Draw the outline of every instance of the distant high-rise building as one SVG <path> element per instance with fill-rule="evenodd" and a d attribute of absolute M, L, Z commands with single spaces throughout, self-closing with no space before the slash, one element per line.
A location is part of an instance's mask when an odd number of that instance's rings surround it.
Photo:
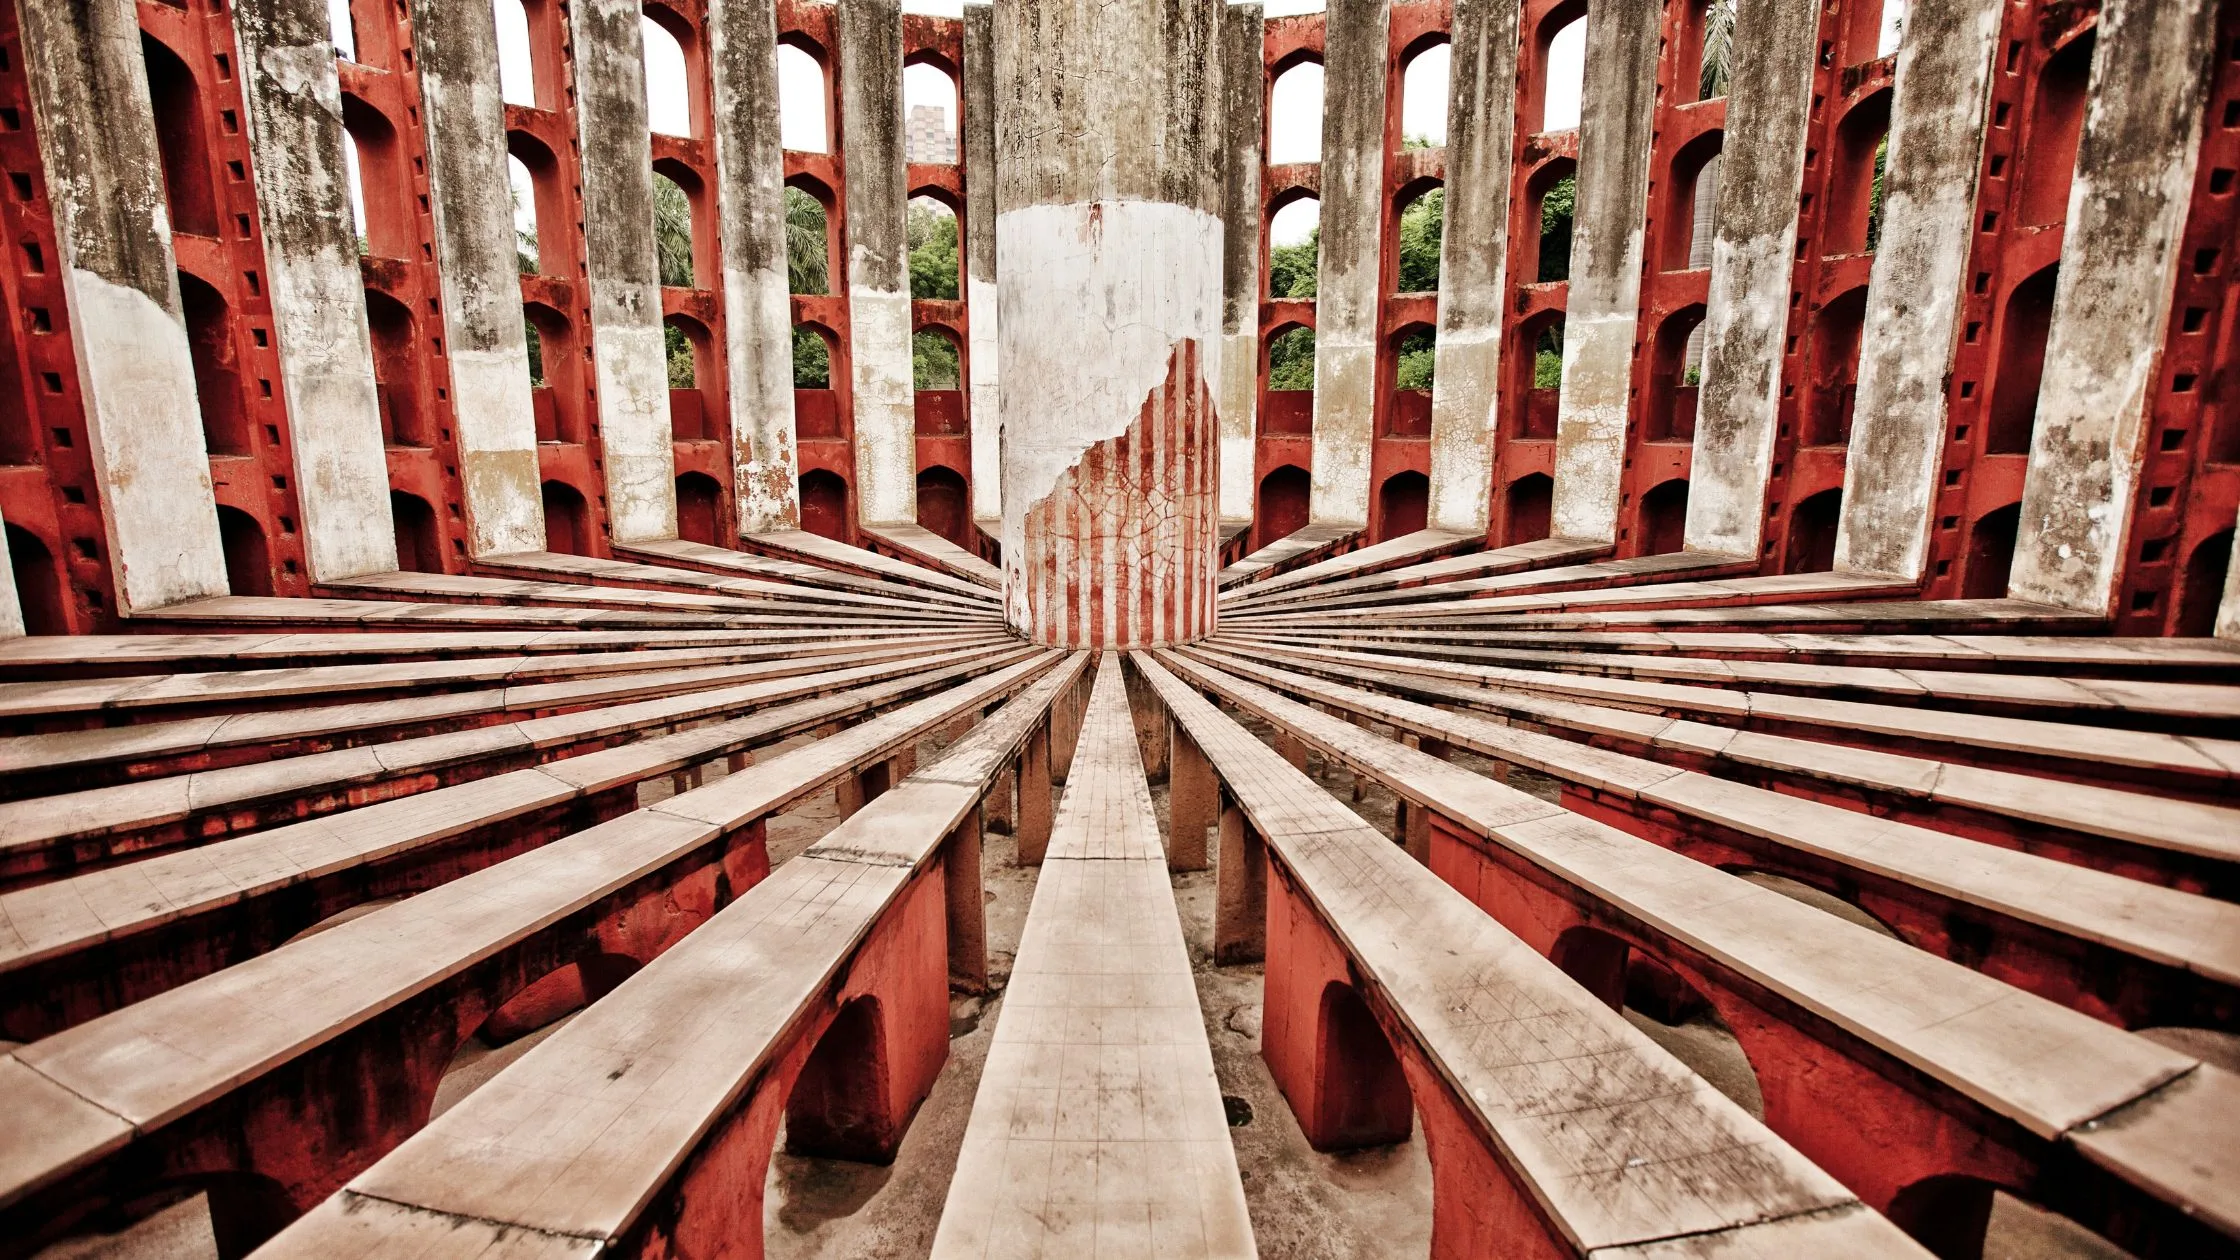
<path fill-rule="evenodd" d="M 949 110 L 940 105 L 917 105 L 910 108 L 908 113 L 906 146 L 907 160 L 914 163 L 951 164 L 957 162 L 957 147 L 955 135 L 949 123 Z"/>

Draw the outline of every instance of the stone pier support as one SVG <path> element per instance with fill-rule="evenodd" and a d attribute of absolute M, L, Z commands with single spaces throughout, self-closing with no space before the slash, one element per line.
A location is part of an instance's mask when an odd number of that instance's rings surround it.
<path fill-rule="evenodd" d="M 729 0 L 707 11 L 715 121 L 714 140 L 721 209 L 721 248 L 727 376 L 738 533 L 746 534 L 799 528 L 798 481 L 780 117 L 771 104 L 778 96 L 775 0 Z"/>
<path fill-rule="evenodd" d="M 1000 535 L 1002 514 L 999 302 L 996 275 L 996 180 L 994 12 L 992 5 L 975 3 L 964 6 L 963 24 L 962 143 L 965 182 L 964 285 L 970 341 L 968 360 L 970 403 L 972 516 L 989 535 Z"/>
<path fill-rule="evenodd" d="M 489 6 L 438 0 L 414 0 L 415 48 L 421 77 L 432 219 L 441 289 L 442 327 L 456 420 L 454 429 L 472 557 L 544 549 L 546 538 L 509 174 L 494 13 Z"/>
<path fill-rule="evenodd" d="M 1315 341 L 1310 520 L 1318 524 L 1367 526 L 1370 503 L 1377 368 L 1389 0 L 1331 0 L 1326 12 L 1324 121 L 1320 177 L 1320 216 Z"/>
<path fill-rule="evenodd" d="M 1223 156 L 1222 219 L 1225 227 L 1221 356 L 1217 395 L 1220 467 L 1218 513 L 1223 523 L 1248 524 L 1255 513 L 1255 424 L 1259 379 L 1260 300 L 1262 289 L 1260 208 L 1264 126 L 1263 5 L 1229 4 L 1224 11 L 1220 38 Z"/>
<path fill-rule="evenodd" d="M 1644 219 L 1650 176 L 1661 7 L 1650 4 L 1593 7 L 1589 12 L 1579 134 L 1576 216 L 1571 256 L 1553 477 L 1552 534 L 1561 537 L 1614 541 L 1619 516 L 1643 260 Z"/>
<path fill-rule="evenodd" d="M 916 524 L 916 468 L 911 296 L 908 277 L 906 206 L 908 190 L 902 93 L 903 45 L 900 0 L 842 0 L 837 8 L 848 249 L 846 264 L 852 374 L 857 516 L 860 524 L 872 526 Z"/>
<path fill-rule="evenodd" d="M 1749 557 L 1760 553 L 1766 515 L 1765 500 L 1777 430 L 1781 381 L 1794 278 L 1799 208 L 1821 7 L 1815 0 L 1739 0 L 1735 27 L 1750 32 L 1750 56 L 1738 58 L 1729 91 L 1704 329 L 1702 375 L 1684 539 L 1689 549 Z"/>
<path fill-rule="evenodd" d="M 389 482 L 363 289 L 342 155 L 345 143 L 328 7 L 322 0 L 239 0 L 234 9 L 249 141 L 256 178 L 267 274 L 310 575 L 316 582 L 396 570 L 398 561 L 389 505 Z"/>
<path fill-rule="evenodd" d="M 119 612 L 127 614 L 228 591 L 212 483 L 171 245 L 162 169 L 135 8 L 129 0 L 23 0 L 21 41 L 56 232 L 67 310 L 103 518 L 113 559 Z"/>
<path fill-rule="evenodd" d="M 1926 565 L 1939 458 L 1947 428 L 1947 390 L 1967 276 L 1993 51 L 2002 14 L 1998 0 L 1921 0 L 1909 9 L 1897 58 L 1881 233 L 1872 266 L 1835 561 L 1836 569 L 1919 579 Z"/>
<path fill-rule="evenodd" d="M 1511 175 L 1513 163 L 1519 0 L 1456 0 L 1453 17 L 1450 98 L 1446 149 L 1445 220 L 1441 249 L 1437 342 L 1439 368 L 1433 382 L 1429 460 L 1429 526 L 1479 535 L 1487 531 L 1500 370 Z"/>
<path fill-rule="evenodd" d="M 2098 615 L 2112 615 L 2142 466 L 2199 152 L 2217 10 L 2210 0 L 2110 0 L 2101 15 L 2075 172 L 2010 577 L 2010 596 Z"/>
<path fill-rule="evenodd" d="M 1109 650 L 1201 638 L 1213 628 L 1218 536 L 1216 410 L 1210 377 L 1218 359 L 1223 278 L 1217 60 L 1222 5 L 1210 0 L 1040 0 L 998 5 L 994 17 L 998 104 L 997 237 L 1001 356 L 1007 378 L 1034 384 L 1003 393 L 1004 553 L 1009 621 L 1039 643 Z"/>
<path fill-rule="evenodd" d="M 603 466 L 613 540 L 619 543 L 676 537 L 677 522 L 673 447 L 659 274 L 653 228 L 652 160 L 641 23 L 643 7 L 635 0 L 573 0 L 571 7 L 590 322 Z"/>

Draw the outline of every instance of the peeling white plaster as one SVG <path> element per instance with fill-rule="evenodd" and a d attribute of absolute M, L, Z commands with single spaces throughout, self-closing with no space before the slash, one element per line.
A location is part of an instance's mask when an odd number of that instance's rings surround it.
<path fill-rule="evenodd" d="M 1487 531 L 1488 523 L 1502 333 L 1496 326 L 1441 328 L 1437 342 L 1437 368 L 1433 381 L 1429 451 L 1429 528 L 1477 534 Z M 1495 293 L 1501 288 L 1503 270 L 1495 268 Z M 1444 317 L 1451 300 L 1442 292 L 1440 307 Z"/>
<path fill-rule="evenodd" d="M 453 350 L 448 356 L 454 401 L 455 430 L 470 526 L 470 550 L 475 558 L 544 549 L 546 541 L 525 336 L 516 328 L 510 342 L 492 350 L 460 350 L 467 340 L 455 325 L 459 308 L 445 282 L 445 323 Z"/>
<path fill-rule="evenodd" d="M 26 624 L 21 609 L 20 596 L 14 580 L 13 564 L 0 565 L 0 639 L 24 636 L 27 632 Z"/>
<path fill-rule="evenodd" d="M 1002 516 L 1000 381 L 999 287 L 995 279 L 972 275 L 967 282 L 970 375 L 972 514 L 980 520 Z M 982 195 L 993 196 L 992 185 Z"/>
<path fill-rule="evenodd" d="M 759 533 L 799 528 L 798 476 L 791 350 L 791 314 L 787 277 L 782 267 L 725 269 L 726 346 L 735 487 L 741 533 Z"/>
<path fill-rule="evenodd" d="M 851 284 L 849 298 L 858 519 L 865 525 L 916 524 L 916 463 L 911 300 L 907 290 L 899 292 Z"/>
<path fill-rule="evenodd" d="M 2234 533 L 2233 556 L 2228 560 L 2225 585 L 2213 633 L 2216 637 L 2226 639 L 2240 639 L 2240 529 Z"/>
<path fill-rule="evenodd" d="M 261 46 L 267 25 L 247 20 L 245 8 L 239 34 L 256 71 L 244 79 L 261 213 L 283 395 L 289 420 L 308 567 L 313 581 L 330 581 L 395 570 L 398 564 L 376 378 L 371 354 L 359 261 L 350 241 L 348 187 L 340 157 L 344 138 L 335 59 L 330 45 Z"/>
<path fill-rule="evenodd" d="M 1176 343 L 1193 338 L 1201 344 L 1201 377 L 1221 326 L 1223 226 L 1213 214 L 1169 202 L 1109 201 L 1027 206 L 1005 211 L 996 218 L 1002 361 L 1013 386 L 1002 394 L 1003 544 L 1012 625 L 1027 625 L 1024 519 L 1091 446 L 1125 433 L 1141 413 L 1146 399 L 1166 378 Z"/>
<path fill-rule="evenodd" d="M 229 590 L 187 336 L 182 320 L 146 294 L 75 266 L 68 271 L 72 336 L 107 534 L 114 559 L 120 611 L 130 614 Z"/>
<path fill-rule="evenodd" d="M 1220 520 L 1229 523 L 1249 522 L 1254 513 L 1255 434 L 1259 360 L 1257 328 L 1226 331 L 1222 337 L 1219 373 L 1220 388 L 1214 393 L 1220 417 L 1219 449 L 1220 463 L 1218 507 Z"/>
<path fill-rule="evenodd" d="M 1778 403 L 1797 218 L 1792 212 L 1781 229 L 1737 242 L 1720 233 L 1712 241 L 1712 262 L 1704 325 L 1704 352 L 1684 536 L 1687 549 L 1755 558 L 1763 538 L 1764 505 L 1778 423 Z M 1795 205 L 1793 194 L 1780 204 Z"/>
<path fill-rule="evenodd" d="M 2183 234 L 2197 168 L 2203 74 L 2212 39 L 2207 0 L 2154 0 L 2151 4 L 2111 3 L 2102 15 L 2080 152 L 2066 213 L 2069 227 L 2058 277 L 2009 583 L 2010 596 L 2097 615 L 2114 612 L 2126 534 L 2141 473 L 2154 381 L 2165 341 Z M 2151 62 L 2147 74 L 2126 71 Z"/>
<path fill-rule="evenodd" d="M 594 282 L 594 334 L 601 445 L 613 539 L 619 543 L 676 537 L 676 513 L 673 432 L 669 416 L 665 342 L 661 323 L 641 317 L 627 322 L 599 322 L 598 282 Z M 616 281 L 617 288 L 639 288 Z"/>
<path fill-rule="evenodd" d="M 1615 540 L 1621 484 L 1637 305 L 1641 231 L 1636 225 L 1624 255 L 1626 276 L 1614 285 L 1621 297 L 1599 310 L 1574 304 L 1567 316 L 1553 478 L 1551 522 L 1553 536 L 1606 541 Z"/>
<path fill-rule="evenodd" d="M 1897 59 L 1893 120 L 1888 140 L 1882 234 L 1872 263 L 1835 561 L 1836 569 L 1918 580 L 1925 572 L 1932 504 L 1947 417 L 1945 393 L 1967 273 L 1991 59 L 2003 7 L 1998 0 L 1924 0 L 1911 11 Z"/>

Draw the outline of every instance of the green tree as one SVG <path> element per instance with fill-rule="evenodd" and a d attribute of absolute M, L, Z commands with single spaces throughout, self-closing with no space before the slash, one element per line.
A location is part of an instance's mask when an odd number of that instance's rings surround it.
<path fill-rule="evenodd" d="M 1398 349 L 1395 386 L 1398 391 L 1429 391 L 1433 386 L 1435 371 L 1435 334 L 1427 329 L 1419 329 L 1402 339 Z"/>
<path fill-rule="evenodd" d="M 913 386 L 919 390 L 954 390 L 959 388 L 960 376 L 958 347 L 944 335 L 931 329 L 923 329 L 913 334 Z"/>
<path fill-rule="evenodd" d="M 1269 390 L 1310 390 L 1314 384 L 1315 337 L 1311 329 L 1300 327 L 1286 331 L 1271 342 L 1269 352 Z"/>
<path fill-rule="evenodd" d="M 793 366 L 794 386 L 798 389 L 819 389 L 830 388 L 830 350 L 822 335 L 810 328 L 797 325 L 793 333 Z"/>
<path fill-rule="evenodd" d="M 1574 175 L 1565 175 L 1552 184 L 1542 198 L 1537 282 L 1544 283 L 1567 280 L 1571 250 L 1576 198 L 1576 181 Z"/>
<path fill-rule="evenodd" d="M 1443 232 L 1443 189 L 1435 188 L 1418 197 L 1401 212 L 1399 226 L 1399 291 L 1405 293 L 1436 292 L 1439 286 L 1441 240 Z"/>
<path fill-rule="evenodd" d="M 1270 295 L 1274 298 L 1310 299 L 1316 297 L 1319 241 L 1319 226 L 1311 231 L 1305 241 L 1296 244 L 1273 246 L 1270 252 Z"/>
<path fill-rule="evenodd" d="M 789 292 L 802 295 L 824 295 L 828 293 L 829 256 L 827 247 L 828 217 L 824 205 L 804 189 L 788 186 L 784 191 Z"/>
<path fill-rule="evenodd" d="M 514 214 L 518 270 L 521 275 L 535 275 L 539 273 L 539 244 L 537 232 L 533 224 L 524 227 L 521 200 L 518 187 L 509 184 L 509 201 Z"/>
<path fill-rule="evenodd" d="M 1874 155 L 1873 169 L 1866 239 L 1866 250 L 1871 253 L 1877 251 L 1883 226 L 1885 199 L 1885 181 L 1888 141 L 1886 136 L 1878 145 Z"/>
<path fill-rule="evenodd" d="M 921 300 L 956 300 L 959 296 L 958 230 L 955 216 L 947 208 L 922 198 L 909 203 L 906 220 L 911 297 Z"/>
<path fill-rule="evenodd" d="M 667 176 L 657 173 L 653 176 L 655 245 L 660 285 L 676 287 L 694 287 L 693 229 L 691 205 L 684 191 Z"/>
<path fill-rule="evenodd" d="M 1560 389 L 1563 377 L 1563 328 L 1560 323 L 1541 331 L 1535 345 L 1534 376 L 1533 387 L 1537 389 Z"/>
<path fill-rule="evenodd" d="M 696 386 L 696 368 L 692 343 L 681 327 L 673 323 L 664 324 L 665 343 L 667 355 L 668 385 L 673 389 L 690 389 Z"/>
<path fill-rule="evenodd" d="M 540 387 L 546 384 L 543 364 L 540 332 L 534 322 L 525 319 L 524 323 L 529 373 L 533 387 Z"/>
<path fill-rule="evenodd" d="M 1735 0 L 1712 0 L 1706 13 L 1700 77 L 1700 99 L 1709 100 L 1727 94 L 1731 75 L 1734 47 Z"/>

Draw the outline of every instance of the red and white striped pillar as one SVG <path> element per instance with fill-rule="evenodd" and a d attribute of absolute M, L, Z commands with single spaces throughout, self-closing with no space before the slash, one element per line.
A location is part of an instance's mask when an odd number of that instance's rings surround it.
<path fill-rule="evenodd" d="M 1043 645 L 1116 649 L 1193 640 L 1214 630 L 1218 536 L 1218 421 L 1215 404 L 1222 308 L 1221 144 L 1217 108 L 1220 0 L 1000 0 L 996 7 L 998 324 L 1004 386 L 1000 401 L 1007 608 L 1011 625 Z"/>

